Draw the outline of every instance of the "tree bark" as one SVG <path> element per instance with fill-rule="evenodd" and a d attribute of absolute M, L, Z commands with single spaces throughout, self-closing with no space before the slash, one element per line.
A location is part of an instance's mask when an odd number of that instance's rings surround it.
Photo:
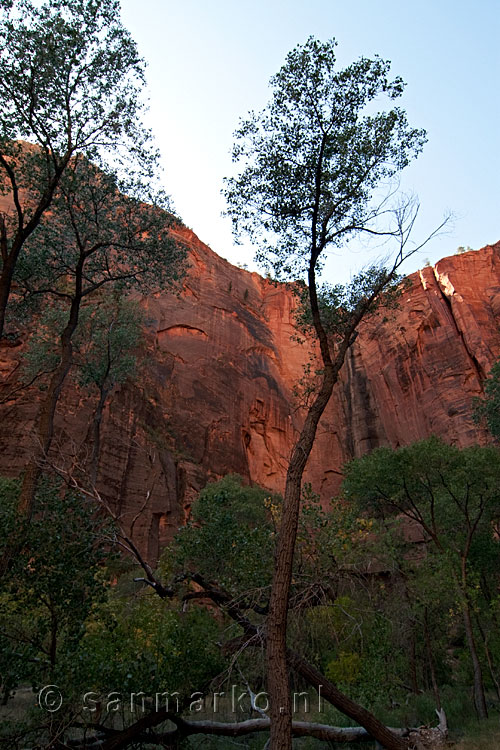
<path fill-rule="evenodd" d="M 371 736 L 387 750 L 408 750 L 408 742 L 403 738 L 396 735 L 394 731 L 387 727 L 368 711 L 345 695 L 332 683 L 302 657 L 295 652 L 288 650 L 287 654 L 290 665 L 330 703 L 343 713 L 364 727 Z"/>
<path fill-rule="evenodd" d="M 308 413 L 299 439 L 293 451 L 287 473 L 282 515 L 276 550 L 274 571 L 266 630 L 267 636 L 267 676 L 268 688 L 271 700 L 271 750 L 288 750 L 291 746 L 292 737 L 291 722 L 292 713 L 287 664 L 287 620 L 290 588 L 300 503 L 302 477 L 305 465 L 312 449 L 318 424 L 330 397 L 338 374 L 330 363 L 325 372 L 321 389 Z"/>
<path fill-rule="evenodd" d="M 5 222 L 3 224 L 1 241 L 2 269 L 0 276 L 0 340 L 3 335 L 6 310 L 11 290 L 13 277 L 19 256 L 23 246 L 26 241 L 39 225 L 43 215 L 51 206 L 54 194 L 60 182 L 62 176 L 69 163 L 74 148 L 69 146 L 67 151 L 56 165 L 52 176 L 48 176 L 46 187 L 30 219 L 24 224 L 25 214 L 21 202 L 17 178 L 14 167 L 4 155 L 0 154 L 0 161 L 10 183 L 11 188 L 18 219 L 18 226 L 13 239 L 10 253 L 8 249 Z"/>
<path fill-rule="evenodd" d="M 10 253 L 3 259 L 2 270 L 0 276 L 0 340 L 2 337 L 5 324 L 5 318 L 7 305 L 10 294 L 14 272 L 21 247 L 20 243 L 14 243 Z"/>
<path fill-rule="evenodd" d="M 47 393 L 40 410 L 36 435 L 37 439 L 37 445 L 25 472 L 17 507 L 18 516 L 21 523 L 29 523 L 32 516 L 37 487 L 43 468 L 43 464 L 46 458 L 52 442 L 54 427 L 54 417 L 61 390 L 66 377 L 72 366 L 73 358 L 72 338 L 78 324 L 79 312 L 81 301 L 81 286 L 84 260 L 81 259 L 77 276 L 76 293 L 72 300 L 68 321 L 60 339 L 60 361 L 51 378 Z M 18 539 L 11 545 L 7 545 L 0 563 L 0 577 L 5 575 L 11 560 L 18 552 L 23 542 L 23 530 Z"/>
<path fill-rule="evenodd" d="M 191 721 L 167 712 L 155 712 L 146 717 L 149 721 L 140 720 L 124 730 L 96 727 L 97 736 L 94 744 L 104 750 L 124 750 L 132 744 L 141 743 L 153 744 L 167 748 L 177 748 L 184 738 L 194 735 L 203 735 L 223 737 L 242 737 L 249 734 L 268 731 L 270 727 L 270 720 L 265 718 L 251 719 L 239 722 L 220 722 L 208 720 Z M 338 727 L 302 721 L 294 721 L 292 727 L 293 737 L 312 737 L 328 743 L 345 743 L 362 742 L 372 743 L 373 739 L 367 731 L 359 727 Z M 80 748 L 84 750 L 93 740 L 92 736 L 79 740 L 70 740 L 64 747 Z M 176 728 L 159 733 L 151 732 L 151 728 L 169 719 Z M 402 735 L 407 734 L 407 730 L 394 730 Z M 108 734 L 107 738 L 102 737 L 102 732 Z"/>
<path fill-rule="evenodd" d="M 476 711 L 479 719 L 483 720 L 488 718 L 488 714 L 485 697 L 483 676 L 474 636 L 471 609 L 468 593 L 468 577 L 467 562 L 472 535 L 470 530 L 465 548 L 461 556 L 461 591 L 463 599 L 463 618 L 464 626 L 468 648 L 471 659 L 473 672 L 473 692 Z"/>
<path fill-rule="evenodd" d="M 316 689 L 326 701 L 364 727 L 367 732 L 382 745 L 390 750 L 406 750 L 407 746 L 401 739 L 402 731 L 389 729 L 367 710 L 347 697 L 321 673 L 301 656 L 288 648 L 285 654 L 288 667 L 296 670 L 306 682 Z M 215 589 L 200 576 L 196 574 L 190 578 L 205 590 L 196 593 L 196 599 L 203 595 L 225 610 L 230 617 L 241 626 L 245 634 L 242 638 L 234 638 L 227 646 L 231 653 L 239 652 L 242 648 L 251 647 L 260 649 L 263 641 L 267 638 L 267 634 L 245 616 L 229 594 L 219 589 Z M 184 595 L 184 602 L 193 598 L 193 594 Z M 168 595 L 172 595 L 171 589 Z"/>
<path fill-rule="evenodd" d="M 79 309 L 81 298 L 73 298 L 69 319 L 61 337 L 60 361 L 51 378 L 46 397 L 42 404 L 38 422 L 37 437 L 38 445 L 25 473 L 18 504 L 18 511 L 22 518 L 29 521 L 31 517 L 37 485 L 41 475 L 43 463 L 49 451 L 53 436 L 54 428 L 54 417 L 63 384 L 72 366 L 73 358 L 72 338 L 78 324 Z"/>
<path fill-rule="evenodd" d="M 439 689 L 435 670 L 434 653 L 433 655 L 432 644 L 429 629 L 427 608 L 424 609 L 424 630 L 426 647 L 430 672 L 433 691 L 436 703 L 436 707 L 439 712 L 441 709 L 441 702 Z"/>
<path fill-rule="evenodd" d="M 486 658 L 491 678 L 496 690 L 497 696 L 500 700 L 500 687 L 497 676 L 498 672 L 494 664 L 493 660 L 488 644 L 488 638 L 481 624 L 479 617 L 476 614 L 476 622 L 483 644 Z"/>
<path fill-rule="evenodd" d="M 51 606 L 51 636 L 49 654 L 50 663 L 52 671 L 55 668 L 56 664 L 57 649 L 58 627 L 58 623 L 56 614 L 53 608 Z"/>
<path fill-rule="evenodd" d="M 411 627 L 409 650 L 409 657 L 410 677 L 410 681 L 411 689 L 414 694 L 418 694 L 420 691 L 418 683 L 417 666 L 416 646 L 416 642 L 414 628 L 413 623 Z"/>
<path fill-rule="evenodd" d="M 488 715 L 485 697 L 482 670 L 477 652 L 473 629 L 469 603 L 466 599 L 463 606 L 463 617 L 464 625 L 468 647 L 471 658 L 473 670 L 473 682 L 474 700 L 477 714 L 479 719 L 487 719 Z"/>
<path fill-rule="evenodd" d="M 302 480 L 304 470 L 315 440 L 318 424 L 330 398 L 346 355 L 361 321 L 371 308 L 373 303 L 392 277 L 392 272 L 376 285 L 371 294 L 356 307 L 341 334 L 333 361 L 329 341 L 321 320 L 316 285 L 315 267 L 322 248 L 316 248 L 316 240 L 313 232 L 313 245 L 308 273 L 310 309 L 323 363 L 323 376 L 321 386 L 307 414 L 304 425 L 294 449 L 288 466 L 280 527 L 277 539 L 267 627 L 267 639 L 266 658 L 268 688 L 270 696 L 271 729 L 270 744 L 271 750 L 290 750 L 292 741 L 291 719 L 291 699 L 287 668 L 287 655 L 286 636 L 289 598 L 299 514 Z"/>
<path fill-rule="evenodd" d="M 101 437 L 101 426 L 104 407 L 109 391 L 110 390 L 101 386 L 100 390 L 99 399 L 94 416 L 91 429 L 92 435 L 92 452 L 89 470 L 89 477 L 92 488 L 96 486 L 99 464 Z"/>

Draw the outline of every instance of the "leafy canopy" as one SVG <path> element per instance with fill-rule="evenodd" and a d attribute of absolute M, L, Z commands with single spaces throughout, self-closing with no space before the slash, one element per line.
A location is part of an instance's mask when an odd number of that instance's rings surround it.
<path fill-rule="evenodd" d="M 34 516 L 25 533 L 23 544 L 0 588 L 0 642 L 1 648 L 0 671 L 6 684 L 13 690 L 20 680 L 44 681 L 61 661 L 71 660 L 85 632 L 85 622 L 96 604 L 104 600 L 106 577 L 104 562 L 113 559 L 109 549 L 102 542 L 103 535 L 110 531 L 111 524 L 96 516 L 94 508 L 81 497 L 73 493 L 64 493 L 59 483 L 45 479 L 39 485 L 35 499 Z M 0 542 L 1 553 L 10 539 L 20 531 L 15 509 L 21 482 L 0 477 L 0 520 L 6 533 Z"/>
<path fill-rule="evenodd" d="M 150 278 L 166 267 L 165 276 L 172 276 L 171 258 L 160 257 L 165 248 L 165 233 L 171 220 L 158 210 L 169 209 L 169 200 L 158 184 L 159 163 L 157 150 L 152 146 L 150 131 L 144 127 L 144 64 L 131 37 L 120 21 L 120 0 L 47 0 L 41 3 L 26 0 L 0 1 L 0 198 L 2 210 L 0 217 L 0 336 L 4 331 L 6 311 L 16 270 L 20 280 L 46 279 L 51 272 L 58 273 L 64 260 L 54 263 L 53 257 L 47 258 L 47 239 L 70 255 L 76 230 L 73 214 L 88 206 L 100 223 L 99 252 L 86 265 L 101 277 L 110 275 L 109 252 L 114 252 L 113 271 L 121 264 L 129 265 L 129 277 L 144 280 L 153 257 L 161 260 L 156 269 L 151 266 Z M 51 238 L 65 200 L 66 232 L 72 238 Z M 117 241 L 116 227 L 120 221 L 127 226 L 128 236 Z M 30 239 L 36 248 L 45 244 L 38 255 L 25 246 Z M 131 276 L 130 259 L 135 253 L 137 267 Z M 42 220 L 44 237 L 38 233 Z"/>
<path fill-rule="evenodd" d="M 95 717 L 88 713 L 81 714 L 83 694 L 95 690 L 92 697 L 107 696 L 113 690 L 130 694 L 144 688 L 150 696 L 165 691 L 172 693 L 171 711 L 196 689 L 201 689 L 225 666 L 218 649 L 220 626 L 205 607 L 194 607 L 186 612 L 180 611 L 179 602 L 162 600 L 149 590 L 133 596 L 120 585 L 111 585 L 125 565 L 112 551 L 117 528 L 79 493 L 65 492 L 60 482 L 45 477 L 37 489 L 34 514 L 22 546 L 0 586 L 0 684 L 5 698 L 21 684 L 29 683 L 37 690 L 46 683 L 58 684 L 65 700 L 56 718 L 60 722 L 73 721 L 76 715 L 91 722 Z M 6 534 L 0 541 L 0 554 L 18 527 L 16 506 L 21 482 L 0 477 L 0 521 Z M 37 734 L 37 740 L 43 737 L 46 714 L 36 711 L 25 719 Z M 7 723 L 0 731 L 10 731 Z M 164 696 L 160 708 L 167 703 Z"/>
<path fill-rule="evenodd" d="M 80 384 L 106 391 L 116 384 L 122 384 L 136 373 L 137 363 L 136 351 L 142 337 L 143 314 L 137 303 L 123 296 L 113 300 L 104 299 L 94 308 L 80 331 L 81 341 L 77 354 L 78 377 Z"/>
<path fill-rule="evenodd" d="M 24 0 L 1 2 L 0 39 L 0 143 L 3 150 L 8 143 L 21 139 L 38 144 L 47 160 L 46 166 L 49 176 L 62 160 L 79 151 L 100 162 L 111 153 L 124 164 L 140 155 L 144 166 L 149 152 L 145 147 L 149 134 L 141 125 L 144 108 L 141 93 L 144 83 L 144 64 L 129 33 L 121 24 L 119 0 L 47 0 L 42 4 Z"/>
<path fill-rule="evenodd" d="M 106 284 L 124 289 L 141 286 L 157 289 L 159 285 L 169 285 L 181 277 L 185 251 L 171 236 L 172 217 L 158 206 L 145 204 L 120 192 L 115 177 L 100 170 L 80 155 L 63 175 L 54 196 L 50 215 L 43 218 L 36 232 L 26 240 L 23 254 L 18 264 L 16 279 L 25 296 L 41 295 L 70 300 L 76 297 L 86 297 Z"/>
<path fill-rule="evenodd" d="M 494 438 L 500 439 L 500 361 L 497 361 L 492 367 L 488 377 L 484 383 L 484 397 L 476 401 L 474 418 L 477 423 L 485 422 L 489 431 Z"/>
<path fill-rule="evenodd" d="M 143 312 L 136 302 L 122 295 L 99 297 L 95 301 L 83 306 L 79 315 L 79 324 L 72 341 L 74 360 L 79 384 L 92 390 L 109 391 L 113 385 L 123 383 L 136 374 L 138 362 L 137 351 L 142 338 Z M 22 380 L 27 383 L 35 380 L 39 381 L 41 376 L 55 371 L 60 359 L 60 336 L 66 324 L 68 313 L 65 307 L 55 304 L 46 306 L 37 319 L 37 324 L 23 357 Z"/>
<path fill-rule="evenodd" d="M 251 112 L 235 133 L 236 140 L 233 150 L 233 161 L 245 165 L 239 175 L 226 180 L 224 191 L 236 237 L 246 234 L 259 245 L 257 259 L 272 268 L 275 276 L 299 275 L 311 254 L 314 265 L 327 245 L 338 246 L 359 231 L 374 229 L 381 209 L 372 202 L 373 192 L 380 183 L 388 181 L 417 155 L 425 142 L 425 131 L 409 128 L 405 112 L 397 107 L 386 112 L 368 113 L 368 105 L 382 95 L 392 100 L 399 98 L 405 89 L 401 78 L 389 79 L 389 62 L 376 57 L 372 60 L 361 58 L 343 70 L 336 69 L 335 40 L 322 43 L 312 37 L 290 52 L 283 67 L 270 81 L 273 92 L 271 102 L 259 113 Z"/>
<path fill-rule="evenodd" d="M 409 282 L 395 273 L 391 280 L 386 268 L 373 265 L 354 275 L 348 285 L 323 283 L 318 290 L 317 301 L 322 326 L 329 339 L 332 350 L 351 329 L 353 319 L 359 309 L 373 295 L 373 290 L 384 284 L 384 290 L 378 293 L 367 308 L 367 316 L 371 315 L 381 308 L 389 311 L 398 307 L 401 295 Z M 304 333 L 311 333 L 313 329 L 313 321 L 309 301 L 309 293 L 305 284 L 298 283 L 293 286 L 300 303 L 296 308 L 295 315 L 296 326 Z"/>
<path fill-rule="evenodd" d="M 179 531 L 174 544 L 177 566 L 182 570 L 198 573 L 208 580 L 215 581 L 234 596 L 243 595 L 252 589 L 259 589 L 269 587 L 274 543 L 274 531 L 270 516 L 275 502 L 268 492 L 258 487 L 243 486 L 240 476 L 230 475 L 217 482 L 207 485 L 200 494 L 192 510 L 192 518 L 186 526 Z"/>
<path fill-rule="evenodd" d="M 426 536 L 441 552 L 447 551 L 464 556 L 477 537 L 493 537 L 493 526 L 498 514 L 500 471 L 500 454 L 494 446 L 472 446 L 462 449 L 447 444 L 437 437 L 431 438 L 395 450 L 383 447 L 347 465 L 345 470 L 344 495 L 346 499 L 357 504 L 359 508 L 374 511 L 380 516 L 401 514 L 420 525 Z"/>

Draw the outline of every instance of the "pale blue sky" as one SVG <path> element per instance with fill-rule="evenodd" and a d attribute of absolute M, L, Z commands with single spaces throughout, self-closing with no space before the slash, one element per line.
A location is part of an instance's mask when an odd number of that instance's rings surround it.
<path fill-rule="evenodd" d="M 151 101 L 150 122 L 165 165 L 165 184 L 183 221 L 219 254 L 235 263 L 252 264 L 252 247 L 234 247 L 228 220 L 219 216 L 225 205 L 220 195 L 223 177 L 232 174 L 230 155 L 232 136 L 241 115 L 264 106 L 269 97 L 268 80 L 281 66 L 288 51 L 312 34 L 320 39 L 337 38 L 339 64 L 343 66 L 362 55 L 377 54 L 392 61 L 392 73 L 402 76 L 408 85 L 402 101 L 412 125 L 426 128 L 429 140 L 422 155 L 403 177 L 403 189 L 417 193 L 422 207 L 414 239 L 420 240 L 437 226 L 446 210 L 455 213 L 453 226 L 411 261 L 407 272 L 454 252 L 459 244 L 476 248 L 500 240 L 499 74 L 500 0 L 424 0 L 414 3 L 391 0 L 353 0 L 349 3 L 327 0 L 122 0 L 123 18 L 149 65 L 147 74 Z M 341 280 L 367 260 L 364 250 L 333 258 L 327 271 L 330 280 Z"/>

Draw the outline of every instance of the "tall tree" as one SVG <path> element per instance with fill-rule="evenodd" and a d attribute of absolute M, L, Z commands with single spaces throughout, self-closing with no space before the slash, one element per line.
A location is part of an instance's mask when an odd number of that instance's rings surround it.
<path fill-rule="evenodd" d="M 472 667 L 474 702 L 479 719 L 487 718 L 483 671 L 477 648 L 474 618 L 478 613 L 476 606 L 480 581 L 485 572 L 484 558 L 491 569 L 498 571 L 498 544 L 494 545 L 493 553 L 488 557 L 498 515 L 498 485 L 500 477 L 500 456 L 497 449 L 491 446 L 474 446 L 461 450 L 434 437 L 393 452 L 390 448 L 380 448 L 348 465 L 344 485 L 345 496 L 348 500 L 357 502 L 361 507 L 374 509 L 379 513 L 400 514 L 420 527 L 428 543 L 450 571 L 450 577 L 456 593 Z"/>
<path fill-rule="evenodd" d="M 26 0 L 0 0 L 0 338 L 4 330 L 5 316 L 14 274 L 26 242 L 35 232 L 50 209 L 55 192 L 65 171 L 72 168 L 75 155 L 81 153 L 98 165 L 118 174 L 129 195 L 148 197 L 150 193 L 148 186 L 157 167 L 156 151 L 150 146 L 150 133 L 142 125 L 143 102 L 141 95 L 144 83 L 144 64 L 129 33 L 120 22 L 120 0 L 47 0 L 42 5 Z"/>
<path fill-rule="evenodd" d="M 101 425 L 105 404 L 114 387 L 134 378 L 137 373 L 138 349 L 143 336 L 144 314 L 138 302 L 115 287 L 112 294 L 107 294 L 107 289 L 95 293 L 88 304 L 84 304 L 79 314 L 78 327 L 72 340 L 74 367 L 78 383 L 94 395 L 97 391 L 97 402 L 93 418 L 88 430 L 87 437 L 92 449 L 90 459 L 84 462 L 91 486 L 95 486 L 99 466 L 101 443 Z M 21 383 L 38 383 L 46 389 L 50 376 L 57 367 L 60 359 L 60 335 L 66 324 L 68 303 L 67 299 L 56 298 L 37 318 L 37 326 L 29 341 L 23 360 Z M 45 296 L 54 296 L 46 289 Z"/>
<path fill-rule="evenodd" d="M 140 556 L 132 541 L 119 530 L 115 540 L 139 561 L 147 577 L 134 579 L 144 583 L 161 599 L 164 616 L 166 601 L 172 598 L 178 611 L 181 598 L 184 639 L 182 650 L 168 641 L 165 652 L 165 631 L 161 635 L 161 650 L 168 655 L 167 662 L 161 661 L 161 684 L 165 690 L 169 673 L 174 676 L 174 686 L 183 692 L 183 683 L 192 690 L 205 670 L 205 655 L 213 651 L 210 642 L 210 630 L 204 630 L 202 641 L 194 658 L 184 653 L 194 634 L 191 629 L 186 632 L 189 603 L 202 601 L 211 602 L 210 608 L 194 607 L 191 614 L 206 612 L 211 620 L 215 606 L 219 611 L 213 619 L 220 624 L 216 636 L 226 665 L 224 682 L 228 680 L 236 662 L 240 663 L 238 670 L 247 688 L 249 715 L 257 713 L 264 718 L 240 722 L 203 721 L 191 723 L 179 715 L 180 707 L 169 713 L 156 709 L 148 712 L 138 721 L 113 734 L 107 733 L 103 748 L 127 747 L 142 738 L 145 725 L 156 726 L 168 719 L 178 726 L 178 732 L 147 735 L 151 744 L 177 740 L 194 732 L 234 737 L 258 731 L 268 731 L 270 723 L 265 710 L 258 707 L 245 675 L 260 685 L 259 655 L 266 638 L 262 618 L 266 615 L 275 536 L 273 519 L 279 513 L 280 501 L 260 488 L 243 486 L 240 477 L 228 476 L 204 489 L 193 506 L 193 521 L 182 529 L 162 557 L 158 571 L 154 572 Z M 326 725 L 299 721 L 293 723 L 294 736 L 309 736 L 331 742 L 347 742 L 374 737 L 391 740 L 396 732 L 402 737 L 408 736 L 408 730 L 389 730 L 371 714 L 346 696 L 302 655 L 304 636 L 297 640 L 298 651 L 289 650 L 290 662 L 297 674 L 318 692 L 319 710 L 323 698 L 362 726 L 340 729 Z M 316 522 L 324 525 L 311 506 L 305 506 L 302 518 L 303 542 L 309 562 L 296 560 L 294 613 L 312 611 L 331 587 L 324 583 L 332 559 L 329 553 L 327 569 L 320 564 L 322 580 L 312 585 L 305 574 L 304 563 L 317 582 L 318 560 L 314 552 L 312 538 L 318 530 Z M 117 630 L 113 629 L 111 667 L 123 684 L 137 683 L 137 668 L 145 661 L 150 670 L 148 679 L 155 678 L 146 659 L 155 638 L 150 628 L 157 628 L 163 617 L 156 609 L 153 621 L 140 623 L 141 630 L 131 638 L 129 622 L 124 623 L 125 638 L 117 638 Z M 180 683 L 176 668 L 176 655 L 181 659 L 187 678 Z M 83 492 L 94 496 L 105 510 L 106 506 L 92 488 Z M 171 585 L 166 586 L 157 578 L 163 574 L 170 578 Z M 100 632 L 98 657 L 102 660 L 102 637 Z M 141 660 L 137 661 L 137 640 L 141 643 Z M 212 673 L 212 686 L 223 676 Z M 123 644 L 131 643 L 132 650 L 124 654 Z M 246 710 L 237 699 L 236 713 Z M 227 617 L 234 622 L 234 627 L 227 628 Z M 88 728 L 98 733 L 101 727 L 93 725 Z M 125 606 L 128 613 L 131 605 L 128 601 Z"/>
<path fill-rule="evenodd" d="M 416 216 L 405 206 L 396 211 L 392 227 L 385 222 L 390 216 L 387 194 L 376 201 L 377 190 L 388 183 L 419 153 L 425 141 L 424 131 L 409 127 L 404 111 L 397 107 L 370 115 L 366 109 L 382 96 L 395 101 L 404 91 L 402 78 L 389 79 L 389 63 L 377 57 L 371 60 L 362 58 L 342 70 L 336 70 L 335 40 L 322 43 L 311 37 L 288 54 L 285 64 L 271 80 L 272 99 L 261 113 L 251 113 L 237 131 L 232 160 L 242 165 L 242 172 L 225 182 L 225 193 L 236 236 L 245 234 L 258 244 L 257 258 L 272 269 L 277 277 L 307 274 L 310 316 L 320 348 L 322 367 L 321 382 L 308 409 L 304 424 L 290 458 L 286 480 L 282 520 L 279 532 L 267 629 L 267 674 L 271 705 L 271 750 L 288 750 L 291 746 L 291 702 L 288 682 L 286 636 L 288 604 L 303 472 L 314 442 L 316 431 L 360 322 L 378 306 L 387 287 L 395 281 L 396 273 L 407 252 L 408 236 Z M 328 248 L 338 248 L 357 235 L 367 233 L 395 238 L 398 243 L 397 258 L 389 268 L 374 268 L 357 279 L 334 329 L 330 331 L 321 314 L 316 276 Z M 405 743 L 395 736 L 383 739 L 385 747 L 402 748 Z"/>
<path fill-rule="evenodd" d="M 50 220 L 40 224 L 36 237 L 32 235 L 25 243 L 25 252 L 17 274 L 19 288 L 31 299 L 57 300 L 65 304 L 66 311 L 59 339 L 57 356 L 39 413 L 33 455 L 25 472 L 18 503 L 21 520 L 30 521 L 38 481 L 52 442 L 56 408 L 64 382 L 73 364 L 73 341 L 78 328 L 82 306 L 89 297 L 106 286 L 120 291 L 132 287 L 167 288 L 181 277 L 185 250 L 171 235 L 172 215 L 156 206 L 146 205 L 121 193 L 114 177 L 103 172 L 87 161 L 85 157 L 78 155 L 72 168 L 63 175 L 54 196 Z M 3 560 L 4 570 L 13 551 L 9 548 Z"/>
<path fill-rule="evenodd" d="M 113 299 L 100 301 L 85 322 L 77 353 L 78 379 L 81 384 L 98 391 L 98 400 L 89 431 L 92 447 L 92 451 L 89 463 L 89 478 L 91 485 L 96 486 L 101 450 L 101 426 L 104 409 L 107 399 L 114 386 L 121 384 L 132 378 L 136 372 L 137 360 L 136 351 L 142 336 L 143 314 L 137 303 L 121 295 Z"/>
<path fill-rule="evenodd" d="M 106 559 L 110 557 L 109 549 L 95 542 L 111 530 L 111 521 L 96 517 L 94 506 L 76 493 L 61 492 L 61 482 L 47 479 L 39 484 L 36 497 L 36 517 L 30 527 L 26 543 L 15 560 L 9 575 L 2 580 L 0 588 L 0 610 L 1 614 L 0 641 L 2 645 L 1 672 L 4 685 L 9 691 L 17 686 L 17 679 L 36 681 L 46 679 L 56 666 L 62 651 L 71 652 L 84 635 L 83 623 L 97 601 L 104 598 L 104 576 L 98 576 Z M 8 480 L 2 477 L 0 481 L 0 515 L 3 529 L 12 533 L 17 525 L 15 512 L 20 484 L 19 480 Z M 1 545 L 3 549 L 8 542 L 8 534 L 4 534 Z"/>

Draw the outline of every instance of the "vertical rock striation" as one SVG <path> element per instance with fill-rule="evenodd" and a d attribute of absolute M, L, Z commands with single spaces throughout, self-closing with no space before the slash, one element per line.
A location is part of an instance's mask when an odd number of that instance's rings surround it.
<path fill-rule="evenodd" d="M 102 452 L 97 483 L 102 494 L 119 510 L 122 520 L 151 560 L 184 519 L 196 494 L 208 479 L 234 472 L 275 491 L 283 487 L 289 453 L 305 412 L 294 392 L 314 351 L 314 344 L 296 341 L 293 322 L 294 294 L 289 288 L 238 268 L 221 259 L 186 228 L 178 233 L 189 249 L 190 271 L 181 296 L 159 294 L 142 300 L 147 317 L 142 374 L 137 382 L 114 389 L 108 401 L 102 421 Z M 472 399 L 482 392 L 482 381 L 500 351 L 500 244 L 449 258 L 410 276 L 412 282 L 397 310 L 381 313 L 364 325 L 348 356 L 335 392 L 320 425 L 318 437 L 305 476 L 326 501 L 339 487 L 343 462 L 383 444 L 397 446 L 435 433 L 460 446 L 487 439 L 471 420 Z M 0 472 L 15 475 L 22 470 L 31 449 L 38 394 L 36 387 L 8 396 L 15 384 L 18 365 L 26 334 L 0 346 L 0 373 L 3 379 L 0 409 Z M 83 464 L 90 453 L 88 428 L 95 406 L 93 395 L 81 391 L 71 380 L 66 384 L 58 412 L 54 454 L 62 452 L 67 462 Z"/>

